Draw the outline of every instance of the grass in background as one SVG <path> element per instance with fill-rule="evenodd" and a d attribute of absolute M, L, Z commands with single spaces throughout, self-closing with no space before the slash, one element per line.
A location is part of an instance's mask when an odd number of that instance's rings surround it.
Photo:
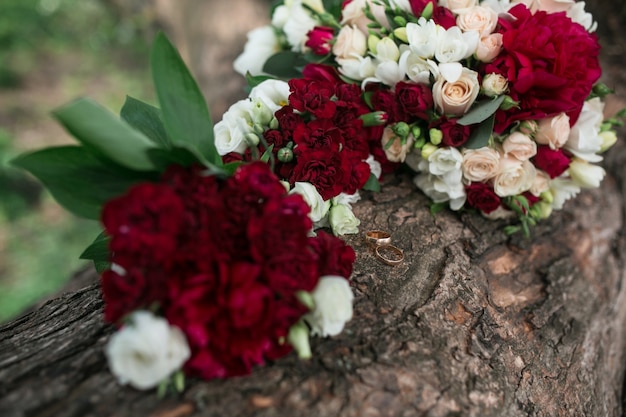
<path fill-rule="evenodd" d="M 0 246 L 0 322 L 14 317 L 46 295 L 57 292 L 74 273 L 87 263 L 77 258 L 100 231 L 97 222 L 78 219 L 64 211 L 36 181 L 22 172 L 7 166 L 6 162 L 23 151 L 73 142 L 50 116 L 51 110 L 77 97 L 88 95 L 115 112 L 120 109 L 127 94 L 148 101 L 154 100 L 148 70 L 149 42 L 155 26 L 154 15 L 144 12 L 125 17 L 105 0 L 1 0 L 0 5 Z"/>

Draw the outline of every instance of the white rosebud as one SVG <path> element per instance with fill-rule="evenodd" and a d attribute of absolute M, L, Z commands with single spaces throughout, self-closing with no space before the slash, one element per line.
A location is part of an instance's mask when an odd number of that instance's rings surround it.
<path fill-rule="evenodd" d="M 545 145 L 549 145 L 550 148 L 554 150 L 563 147 L 568 140 L 570 133 L 569 117 L 564 112 L 558 115 L 550 118 L 543 119 L 538 122 L 538 131 L 535 136 L 535 141 L 540 144 Z"/>
<path fill-rule="evenodd" d="M 537 152 L 537 144 L 529 137 L 520 132 L 513 132 L 503 141 L 502 146 L 505 155 L 511 155 L 521 161 L 525 161 L 535 156 Z"/>
<path fill-rule="evenodd" d="M 437 111 L 443 114 L 458 116 L 465 114 L 477 98 L 480 88 L 478 80 L 478 73 L 463 67 L 461 75 L 456 82 L 447 82 L 442 76 L 437 80 L 433 86 L 433 98 Z"/>
<path fill-rule="evenodd" d="M 499 74 L 494 73 L 486 74 L 483 79 L 482 86 L 483 92 L 486 96 L 491 97 L 502 95 L 508 91 L 508 80 L 503 76 Z"/>
<path fill-rule="evenodd" d="M 354 234 L 358 233 L 358 226 L 360 225 L 360 221 L 354 214 L 350 206 L 343 204 L 337 204 L 330 207 L 328 218 L 329 223 L 334 235 L 336 236 L 348 234 Z"/>
<path fill-rule="evenodd" d="M 494 177 L 499 173 L 500 165 L 500 154 L 494 149 L 487 147 L 483 147 L 478 149 L 465 149 L 463 152 L 463 160 L 462 169 L 464 177 L 471 182 L 483 182 Z"/>
<path fill-rule="evenodd" d="M 464 32 L 471 31 L 477 31 L 481 38 L 490 34 L 494 31 L 498 21 L 498 14 L 491 8 L 479 6 L 474 6 L 462 9 L 458 11 L 458 15 L 456 20 L 457 24 Z"/>
<path fill-rule="evenodd" d="M 577 158 L 573 158 L 569 165 L 568 172 L 571 178 L 575 184 L 582 188 L 598 188 L 602 180 L 606 174 L 605 170 L 599 166 L 591 164 L 583 160 Z"/>
<path fill-rule="evenodd" d="M 536 169 L 530 161 L 521 161 L 512 157 L 504 156 L 501 160 L 501 170 L 494 180 L 494 191 L 498 196 L 503 197 L 518 195 L 530 189 L 534 182 L 536 174 Z"/>
<path fill-rule="evenodd" d="M 502 43 L 503 35 L 499 33 L 493 33 L 480 39 L 477 46 L 476 53 L 476 57 L 479 61 L 487 63 L 491 62 L 499 55 L 502 48 Z"/>
<path fill-rule="evenodd" d="M 353 309 L 352 304 L 354 296 L 347 279 L 340 276 L 329 275 L 321 277 L 316 287 L 311 294 L 315 303 L 314 310 L 304 316 L 304 320 L 311 326 L 311 334 L 325 337 L 338 335 L 343 330 L 345 323 L 351 319 L 353 314 Z"/>
<path fill-rule="evenodd" d="M 245 44 L 243 53 L 236 58 L 233 64 L 235 71 L 244 76 L 249 71 L 251 75 L 255 76 L 264 74 L 263 69 L 264 64 L 271 56 L 280 51 L 280 46 L 274 30 L 271 26 L 264 26 L 250 31 L 247 36 L 247 43 Z"/>
<path fill-rule="evenodd" d="M 342 27 L 338 35 L 332 48 L 332 51 L 335 56 L 340 59 L 352 59 L 356 56 L 364 56 L 367 50 L 367 39 L 365 34 L 359 30 L 356 26 L 352 25 L 353 26 L 346 26 Z"/>
<path fill-rule="evenodd" d="M 130 316 L 129 323 L 111 337 L 105 349 L 106 354 L 111 371 L 121 385 L 128 383 L 138 389 L 148 389 L 154 387 L 164 380 L 181 367 L 190 356 L 190 351 L 184 335 L 180 329 L 169 325 L 165 319 L 158 317 L 147 311 L 137 311 Z"/>
<path fill-rule="evenodd" d="M 443 147 L 441 148 L 437 148 L 428 158 L 428 169 L 431 174 L 442 177 L 446 177 L 446 182 L 453 183 L 461 183 L 463 156 L 456 148 L 450 147 Z"/>
<path fill-rule="evenodd" d="M 313 184 L 306 182 L 295 182 L 293 189 L 290 191 L 290 195 L 296 193 L 301 195 L 311 209 L 309 216 L 314 223 L 322 220 L 327 215 L 331 205 L 330 201 L 325 201 L 319 193 Z"/>

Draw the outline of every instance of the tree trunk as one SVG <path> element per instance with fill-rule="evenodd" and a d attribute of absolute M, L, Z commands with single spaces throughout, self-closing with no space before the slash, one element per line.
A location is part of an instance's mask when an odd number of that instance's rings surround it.
<path fill-rule="evenodd" d="M 607 156 L 605 165 L 610 173 L 598 190 L 586 191 L 566 204 L 566 208 L 535 228 L 533 239 L 504 236 L 501 222 L 492 222 L 470 214 L 460 215 L 447 211 L 431 217 L 426 197 L 416 191 L 406 173 L 388 179 L 381 194 L 366 194 L 354 211 L 361 220 L 361 230 L 382 229 L 392 233 L 394 243 L 405 251 L 406 260 L 396 268 L 379 263 L 360 235 L 346 238 L 358 253 L 352 280 L 356 295 L 355 316 L 341 336 L 313 341 L 313 360 L 299 361 L 294 354 L 255 370 L 250 376 L 209 382 L 190 380 L 183 395 L 158 400 L 154 391 L 142 392 L 118 385 L 108 369 L 102 350 L 113 329 L 102 321 L 102 302 L 94 271 L 83 273 L 93 284 L 50 301 L 25 316 L 0 327 L 0 415 L 8 417 L 83 416 L 143 416 L 166 417 L 207 416 L 494 416 L 622 416 L 626 331 L 626 171 L 626 147 L 622 140 Z M 618 54 L 610 55 L 622 41 L 604 32 L 607 82 L 619 90 L 625 86 Z"/>

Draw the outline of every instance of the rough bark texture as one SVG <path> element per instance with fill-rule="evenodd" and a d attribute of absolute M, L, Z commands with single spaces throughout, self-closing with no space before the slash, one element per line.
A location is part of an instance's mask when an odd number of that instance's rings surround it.
<path fill-rule="evenodd" d="M 626 214 L 626 147 L 622 141 L 608 154 L 605 165 L 610 173 L 599 190 L 584 192 L 536 228 L 532 240 L 504 236 L 501 222 L 491 222 L 476 216 L 443 212 L 432 218 L 426 198 L 414 189 L 406 173 L 388 179 L 382 194 L 366 194 L 354 211 L 362 221 L 361 231 L 377 228 L 391 231 L 395 244 L 405 251 L 406 260 L 396 268 L 381 264 L 358 235 L 346 238 L 358 253 L 353 280 L 356 295 L 355 317 L 340 336 L 313 342 L 314 359 L 302 362 L 292 355 L 258 369 L 250 376 L 210 382 L 191 381 L 182 396 L 158 400 L 154 392 L 142 392 L 119 386 L 109 372 L 102 350 L 113 329 L 102 322 L 102 305 L 94 272 L 84 271 L 82 278 L 93 284 L 50 301 L 26 315 L 0 328 L 0 415 L 9 417 L 28 416 L 138 416 L 173 417 L 196 416 L 484 416 L 622 416 L 622 406 L 626 337 Z M 605 55 L 606 71 L 619 93 L 625 84 L 619 77 L 617 55 Z M 605 33 L 609 52 L 620 43 Z"/>

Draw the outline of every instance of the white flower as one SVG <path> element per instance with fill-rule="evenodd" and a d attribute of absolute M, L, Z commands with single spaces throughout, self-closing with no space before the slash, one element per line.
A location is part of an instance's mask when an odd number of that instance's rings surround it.
<path fill-rule="evenodd" d="M 446 7 L 453 12 L 457 13 L 459 9 L 464 9 L 472 7 L 478 4 L 479 0 L 440 0 L 438 5 Z"/>
<path fill-rule="evenodd" d="M 220 155 L 225 155 L 231 152 L 243 153 L 248 145 L 246 135 L 252 133 L 254 124 L 253 117 L 253 102 L 248 99 L 243 99 L 233 104 L 224 115 L 222 120 L 214 125 L 215 146 Z"/>
<path fill-rule="evenodd" d="M 430 78 L 431 74 L 438 74 L 438 68 L 436 63 L 429 59 L 423 59 L 409 49 L 403 51 L 403 46 L 406 48 L 406 45 L 401 45 L 400 49 L 402 53 L 399 60 L 399 70 L 403 73 L 412 81 L 430 86 Z"/>
<path fill-rule="evenodd" d="M 535 136 L 535 141 L 540 144 L 547 145 L 553 150 L 561 148 L 568 140 L 570 133 L 570 129 L 569 116 L 564 113 L 559 114 L 559 115 L 549 118 L 539 120 L 538 125 L 538 130 Z"/>
<path fill-rule="evenodd" d="M 311 12 L 304 8 L 301 0 L 294 0 L 288 8 L 288 16 L 282 28 L 293 51 L 302 51 L 307 40 L 307 33 L 314 28 L 317 24 L 316 20 L 311 16 Z"/>
<path fill-rule="evenodd" d="M 254 76 L 264 74 L 263 69 L 264 64 L 271 56 L 280 51 L 280 46 L 274 30 L 271 26 L 264 26 L 250 31 L 247 36 L 248 40 L 244 47 L 243 53 L 236 58 L 233 65 L 236 72 L 244 76 L 248 71 Z"/>
<path fill-rule="evenodd" d="M 501 160 L 501 170 L 494 180 L 494 191 L 499 197 L 504 197 L 517 195 L 529 190 L 534 183 L 536 173 L 536 169 L 530 161 L 521 161 L 513 157 L 504 156 Z"/>
<path fill-rule="evenodd" d="M 575 196 L 580 192 L 581 188 L 570 179 L 561 177 L 553 179 L 550 183 L 550 190 L 553 196 L 552 207 L 557 210 L 563 209 L 564 202 Z"/>
<path fill-rule="evenodd" d="M 370 167 L 370 172 L 378 179 L 379 179 L 382 173 L 382 167 L 379 161 L 376 160 L 372 154 L 371 153 L 365 161 Z"/>
<path fill-rule="evenodd" d="M 331 200 L 333 205 L 343 204 L 348 206 L 351 207 L 351 205 L 356 203 L 356 202 L 360 201 L 361 197 L 358 191 L 353 194 L 340 193 L 340 194 L 335 197 L 334 196 Z"/>
<path fill-rule="evenodd" d="M 508 88 L 508 81 L 505 77 L 500 74 L 494 73 L 489 73 L 484 76 L 482 84 L 483 93 L 489 97 L 493 97 L 498 96 L 507 92 Z"/>
<path fill-rule="evenodd" d="M 583 160 L 577 158 L 573 158 L 568 169 L 568 173 L 575 184 L 582 188 L 598 188 L 606 173 L 602 167 L 591 164 Z"/>
<path fill-rule="evenodd" d="M 537 152 L 537 144 L 529 137 L 520 132 L 513 132 L 506 138 L 502 144 L 502 148 L 505 155 L 511 155 L 521 161 L 525 161 L 535 156 Z"/>
<path fill-rule="evenodd" d="M 120 384 L 128 383 L 138 389 L 148 389 L 157 385 L 181 367 L 190 356 L 190 351 L 184 335 L 180 329 L 169 325 L 165 319 L 157 317 L 147 311 L 137 311 L 131 315 L 130 322 L 112 336 L 105 350 L 111 371 Z"/>
<path fill-rule="evenodd" d="M 443 114 L 459 116 L 465 114 L 469 109 L 476 99 L 480 90 L 480 85 L 478 79 L 478 73 L 469 69 L 464 67 L 458 80 L 454 82 L 447 81 L 442 77 L 438 78 L 433 87 L 433 98 L 437 111 Z"/>
<path fill-rule="evenodd" d="M 341 24 L 342 26 L 349 25 L 355 25 L 365 34 L 369 33 L 367 25 L 372 22 L 366 16 L 364 11 L 366 6 L 369 6 L 373 16 L 377 22 L 386 27 L 389 27 L 386 15 L 385 14 L 385 6 L 380 4 L 376 1 L 372 0 L 352 0 L 352 1 L 344 5 L 342 11 L 342 19 Z"/>
<path fill-rule="evenodd" d="M 450 208 L 453 210 L 458 210 L 464 205 L 466 198 L 465 189 L 462 182 L 463 175 L 461 170 L 462 162 L 462 155 L 456 148 L 448 147 L 443 148 L 439 148 L 430 155 L 427 160 L 421 160 L 418 164 L 418 170 L 426 172 L 414 178 L 414 183 L 428 196 L 436 203 L 449 201 Z"/>
<path fill-rule="evenodd" d="M 389 4 L 392 9 L 399 8 L 399 9 L 408 13 L 411 13 L 412 11 L 411 5 L 409 0 L 388 0 Z"/>
<path fill-rule="evenodd" d="M 311 334 L 325 337 L 338 335 L 343 330 L 345 323 L 351 319 L 353 314 L 353 309 L 352 304 L 354 296 L 347 279 L 340 276 L 329 275 L 321 277 L 316 287 L 311 294 L 315 304 L 314 310 L 305 315 L 304 319 L 311 327 Z"/>
<path fill-rule="evenodd" d="M 602 149 L 603 140 L 599 133 L 603 118 L 604 104 L 599 97 L 585 101 L 583 108 L 577 121 L 571 129 L 569 137 L 563 148 L 567 150 L 579 158 L 592 162 L 598 162 L 602 160 L 602 157 L 596 154 Z"/>
<path fill-rule="evenodd" d="M 359 30 L 356 26 L 352 25 L 353 26 L 346 26 L 342 27 L 338 35 L 332 48 L 332 51 L 335 56 L 340 59 L 350 59 L 356 56 L 364 56 L 367 50 L 367 39 L 365 34 Z"/>
<path fill-rule="evenodd" d="M 458 15 L 456 21 L 458 26 L 465 32 L 473 30 L 478 32 L 481 38 L 490 34 L 494 31 L 498 21 L 498 15 L 494 10 L 488 7 L 476 6 L 458 10 Z"/>
<path fill-rule="evenodd" d="M 273 79 L 268 79 L 255 86 L 250 92 L 249 97 L 252 99 L 260 99 L 271 110 L 272 115 L 281 108 L 289 104 L 288 98 L 290 94 L 290 88 L 287 82 Z"/>
<path fill-rule="evenodd" d="M 330 209 L 328 216 L 329 223 L 334 235 L 338 236 L 340 235 L 353 234 L 358 233 L 358 226 L 360 225 L 360 221 L 354 214 L 350 206 L 345 204 L 334 204 Z"/>
<path fill-rule="evenodd" d="M 597 28 L 597 22 L 593 22 L 593 16 L 585 11 L 585 2 L 584 1 L 580 2 L 575 2 L 567 11 L 567 16 L 573 21 L 581 25 L 589 32 L 594 32 Z"/>
<path fill-rule="evenodd" d="M 331 205 L 330 201 L 325 201 L 319 193 L 313 184 L 306 182 L 295 182 L 293 189 L 290 191 L 290 195 L 296 193 L 301 195 L 311 209 L 309 216 L 314 223 L 322 220 L 327 215 Z"/>
<path fill-rule="evenodd" d="M 437 44 L 435 52 L 435 57 L 439 63 L 447 63 L 458 62 L 474 54 L 477 48 L 479 39 L 479 35 L 477 31 L 462 32 L 458 26 L 453 26 L 444 32 L 437 40 Z"/>
<path fill-rule="evenodd" d="M 456 148 L 450 147 L 440 147 L 428 157 L 428 170 L 431 174 L 442 177 L 445 177 L 445 181 L 451 183 L 461 183 L 463 156 Z"/>
<path fill-rule="evenodd" d="M 432 20 L 427 20 L 423 18 L 420 18 L 417 24 L 412 22 L 407 23 L 406 28 L 406 32 L 409 45 L 412 52 L 421 58 L 433 58 L 436 50 L 438 41 L 445 33 L 445 29 L 437 24 Z"/>
<path fill-rule="evenodd" d="M 322 0 L 302 0 L 303 4 L 307 6 L 313 10 L 318 13 L 324 13 L 325 11 L 324 4 L 323 6 Z"/>
<path fill-rule="evenodd" d="M 500 168 L 500 154 L 495 150 L 486 146 L 478 149 L 465 149 L 463 152 L 463 160 L 462 169 L 464 177 L 471 182 L 483 182 L 497 175 Z"/>
<path fill-rule="evenodd" d="M 357 56 L 350 59 L 343 59 L 337 58 L 336 60 L 339 65 L 339 72 L 346 77 L 356 80 L 364 80 L 374 76 L 376 70 L 376 66 L 370 57 L 365 57 Z"/>

